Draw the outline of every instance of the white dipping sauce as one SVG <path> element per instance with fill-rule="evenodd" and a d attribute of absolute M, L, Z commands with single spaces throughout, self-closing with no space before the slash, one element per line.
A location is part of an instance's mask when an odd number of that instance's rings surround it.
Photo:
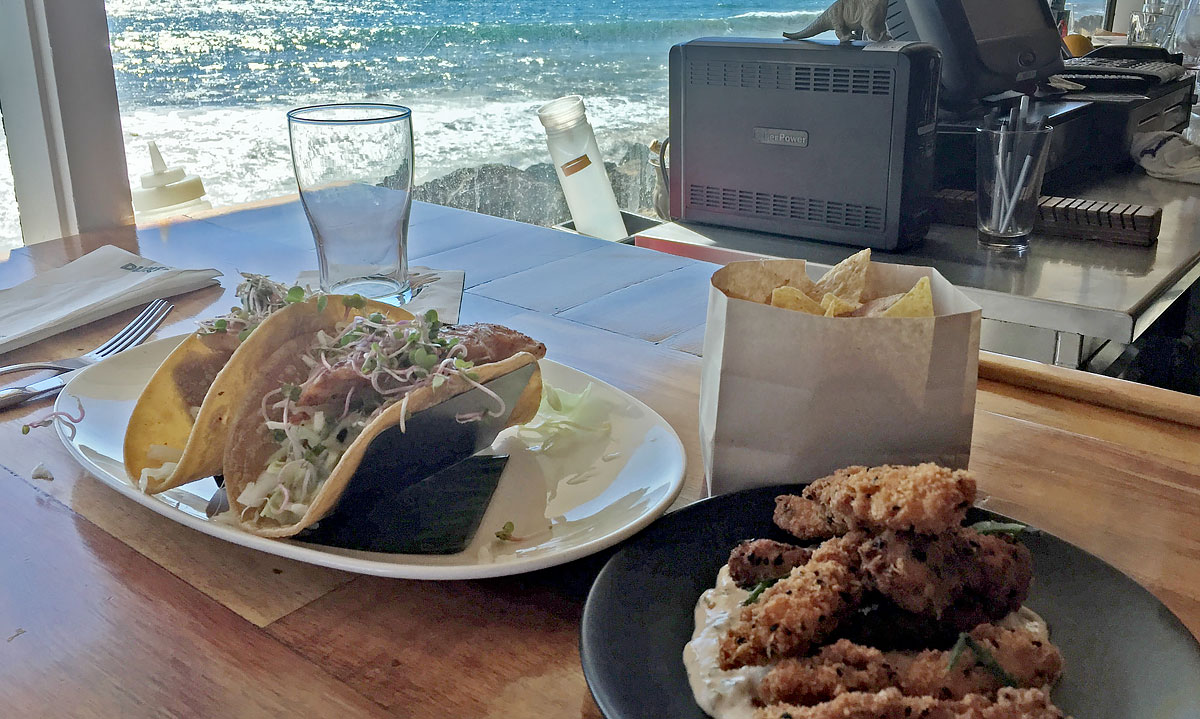
<path fill-rule="evenodd" d="M 752 719 L 759 685 L 772 666 L 749 666 L 731 670 L 719 669 L 719 643 L 750 592 L 737 587 L 731 578 L 727 564 L 721 568 L 714 588 L 702 593 L 694 611 L 695 627 L 691 641 L 684 646 L 683 659 L 695 701 L 707 713 L 716 719 Z M 1023 628 L 1044 641 L 1049 641 L 1048 626 L 1040 616 L 1025 606 L 995 624 L 1002 627 L 1013 629 Z"/>
<path fill-rule="evenodd" d="M 694 612 L 695 626 L 692 640 L 684 647 L 683 658 L 691 688 L 697 704 L 708 714 L 719 719 L 751 719 L 755 708 L 753 700 L 758 694 L 758 686 L 771 667 L 767 666 L 754 666 L 728 670 L 720 670 L 718 661 L 720 640 L 750 593 L 736 586 L 726 565 L 720 569 L 715 587 L 702 593 Z"/>

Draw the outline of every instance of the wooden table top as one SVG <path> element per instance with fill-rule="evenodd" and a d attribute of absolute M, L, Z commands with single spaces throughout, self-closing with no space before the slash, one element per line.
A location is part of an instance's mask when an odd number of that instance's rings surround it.
<path fill-rule="evenodd" d="M 47 411 L 47 402 L 0 415 L 0 600 L 0 703 L 9 717 L 305 716 L 378 717 L 600 717 L 583 678 L 577 648 L 582 602 L 604 555 L 547 570 L 503 579 L 449 582 L 389 580 L 315 567 L 234 546 L 187 529 L 118 495 L 74 463 L 51 430 L 21 435 L 20 425 Z M 698 388 L 708 281 L 714 265 L 434 206 L 417 205 L 411 226 L 411 263 L 467 272 L 462 321 L 496 321 L 545 341 L 550 356 L 642 398 L 672 424 L 687 448 L 688 470 L 678 507 L 705 495 L 697 425 Z M 1195 634 L 1200 631 L 1200 429 L 1001 381 L 980 379 L 971 465 L 987 498 L 983 505 L 1038 526 L 1106 559 L 1156 594 Z M 153 228 L 92 234 L 17 250 L 0 265 L 0 287 L 11 286 L 104 244 L 115 244 L 172 266 L 219 268 L 226 284 L 182 296 L 158 337 L 190 332 L 194 318 L 218 313 L 233 303 L 231 287 L 237 270 L 269 273 L 286 282 L 315 264 L 308 227 L 294 202 Z M 106 338 L 135 314 L 131 311 L 6 355 L 2 363 L 78 355 Z M 1126 392 L 1125 382 L 1101 378 L 1100 394 Z M 30 477 L 39 461 L 53 473 L 52 482 Z M 1193 411 L 1197 398 L 1174 397 Z"/>

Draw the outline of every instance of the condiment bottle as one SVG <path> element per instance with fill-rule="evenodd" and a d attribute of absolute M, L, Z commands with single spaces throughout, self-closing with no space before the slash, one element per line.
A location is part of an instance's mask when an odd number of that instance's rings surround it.
<path fill-rule="evenodd" d="M 211 204 L 202 199 L 206 192 L 201 178 L 195 175 L 188 175 L 182 167 L 167 167 L 155 142 L 151 141 L 148 145 L 151 159 L 152 171 L 141 175 L 140 181 L 141 187 L 132 189 L 132 199 L 137 218 L 143 220 L 161 219 L 191 211 L 211 208 Z"/>
<path fill-rule="evenodd" d="M 547 133 L 547 145 L 577 231 L 582 234 L 609 240 L 620 240 L 628 235 L 615 198 L 592 128 L 587 120 L 582 96 L 572 95 L 551 101 L 538 109 L 538 116 Z"/>

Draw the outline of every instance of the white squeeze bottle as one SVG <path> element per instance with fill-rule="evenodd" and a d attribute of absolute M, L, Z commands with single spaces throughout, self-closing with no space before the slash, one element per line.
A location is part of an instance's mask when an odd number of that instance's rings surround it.
<path fill-rule="evenodd" d="M 572 95 L 551 101 L 538 109 L 539 118 L 546 130 L 548 148 L 577 231 L 582 234 L 608 240 L 620 240 L 628 235 L 622 218 L 591 126 L 587 121 L 582 96 Z"/>

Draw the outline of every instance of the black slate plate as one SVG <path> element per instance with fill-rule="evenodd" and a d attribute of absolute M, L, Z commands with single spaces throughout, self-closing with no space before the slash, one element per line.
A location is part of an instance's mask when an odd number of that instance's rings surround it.
<path fill-rule="evenodd" d="M 592 588 L 583 613 L 580 646 L 584 672 L 594 698 L 607 719 L 640 719 L 646 717 L 704 719 L 707 715 L 694 703 L 682 661 L 682 651 L 693 630 L 693 610 L 700 593 L 711 587 L 732 546 L 748 537 L 788 538 L 770 521 L 776 495 L 802 489 L 793 486 L 755 489 L 705 500 L 666 516 L 629 541 L 603 568 Z M 1200 646 L 1181 622 L 1149 592 L 1103 561 L 1044 532 L 1026 532 L 1022 538 L 1034 557 L 1035 580 L 1027 605 L 1048 620 L 1052 638 L 1066 658 L 1065 675 L 1053 694 L 1055 704 L 1077 719 L 1200 719 Z M 975 509 L 970 521 L 1005 518 Z"/>

